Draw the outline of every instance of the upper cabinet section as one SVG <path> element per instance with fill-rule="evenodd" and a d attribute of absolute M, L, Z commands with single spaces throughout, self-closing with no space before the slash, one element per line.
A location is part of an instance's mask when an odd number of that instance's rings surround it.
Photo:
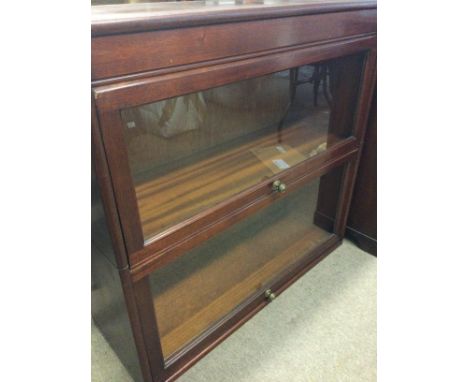
<path fill-rule="evenodd" d="M 221 1 L 217 2 L 193 2 L 134 4 L 93 7 L 92 74 L 94 80 L 101 80 L 113 77 L 172 68 L 206 62 L 217 62 L 234 57 L 263 54 L 271 54 L 273 50 L 283 49 L 292 46 L 308 44 L 376 33 L 376 15 L 375 2 L 326 1 L 314 2 L 247 2 L 235 5 Z"/>
<path fill-rule="evenodd" d="M 359 91 L 364 59 L 362 53 L 324 62 L 296 67 L 287 70 L 169 99 L 122 110 L 121 115 L 123 121 L 125 142 L 141 220 L 144 239 L 148 240 L 156 234 L 263 181 L 280 176 L 285 171 L 323 152 L 352 135 L 353 115 Z"/>
<path fill-rule="evenodd" d="M 286 195 L 308 177 L 315 176 L 356 156 L 363 131 L 367 94 L 372 86 L 376 52 L 376 3 L 366 1 L 325 1 L 291 1 L 143 3 L 93 6 L 92 53 L 93 97 L 120 220 L 131 265 L 144 267 L 149 258 L 162 260 L 193 246 L 196 240 L 211 236 L 285 195 L 272 187 L 278 182 L 286 185 Z"/>

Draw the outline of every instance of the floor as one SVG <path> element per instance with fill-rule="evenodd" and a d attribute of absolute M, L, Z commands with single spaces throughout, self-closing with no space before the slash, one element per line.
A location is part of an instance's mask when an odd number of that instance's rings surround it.
<path fill-rule="evenodd" d="M 350 242 L 346 241 L 342 245 L 231 336 L 192 368 L 179 378 L 178 382 L 285 382 L 336 382 L 340 381 L 359 382 L 376 381 L 376 258 L 360 250 Z M 92 382 L 131 382 L 132 380 L 94 324 L 92 330 Z"/>

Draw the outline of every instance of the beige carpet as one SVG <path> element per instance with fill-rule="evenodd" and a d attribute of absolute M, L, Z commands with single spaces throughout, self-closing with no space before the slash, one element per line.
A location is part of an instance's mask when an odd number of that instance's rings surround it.
<path fill-rule="evenodd" d="M 347 241 L 283 293 L 274 301 L 181 377 L 179 382 L 313 382 L 355 381 L 359 382 L 376 381 L 376 258 L 360 250 Z M 130 377 L 98 330 L 92 325 L 92 382 L 131 382 Z"/>

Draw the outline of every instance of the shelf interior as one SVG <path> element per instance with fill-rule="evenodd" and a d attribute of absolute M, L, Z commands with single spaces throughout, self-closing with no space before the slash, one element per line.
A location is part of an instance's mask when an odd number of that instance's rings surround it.
<path fill-rule="evenodd" d="M 254 294 L 265 290 L 269 283 L 290 266 L 304 258 L 309 252 L 328 239 L 332 235 L 313 223 L 320 179 L 316 179 L 300 189 L 291 193 L 270 206 L 201 245 L 170 264 L 158 270 L 150 276 L 153 294 L 155 311 L 161 338 L 163 353 L 166 359 L 172 354 L 199 336 Z"/>
<path fill-rule="evenodd" d="M 138 184 L 135 188 L 144 238 L 149 239 L 157 233 L 256 184 L 280 172 L 282 168 L 289 168 L 315 155 L 326 147 L 327 142 L 330 138 L 326 130 L 328 111 L 323 107 L 307 118 L 297 121 L 280 132 L 275 128 L 269 128 L 239 138 L 210 150 L 189 157 L 177 163 L 178 168 L 152 174 L 152 179 Z"/>

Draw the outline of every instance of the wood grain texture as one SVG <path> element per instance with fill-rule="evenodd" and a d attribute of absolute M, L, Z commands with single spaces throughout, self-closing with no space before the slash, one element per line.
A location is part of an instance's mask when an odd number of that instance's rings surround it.
<path fill-rule="evenodd" d="M 232 311 L 230 315 L 223 320 L 217 325 L 213 326 L 205 336 L 201 336 L 198 341 L 194 341 L 193 346 L 187 350 L 176 354 L 167 361 L 165 373 L 166 377 L 166 381 L 174 381 L 189 368 L 212 350 L 269 303 L 262 293 L 249 300 L 243 305 Z M 321 261 L 341 243 L 341 239 L 333 234 L 330 238 L 312 251 L 301 261 L 293 267 L 289 268 L 276 279 L 271 287 L 272 291 L 278 295 L 310 269 Z"/>
<path fill-rule="evenodd" d="M 132 292 L 133 290 L 139 321 L 139 331 L 145 346 L 146 353 L 148 358 L 149 367 L 152 377 L 152 382 L 160 382 L 164 381 L 164 361 L 162 351 L 160 338 L 155 315 L 154 314 L 151 300 L 152 300 L 149 282 L 146 278 L 132 284 Z"/>
<path fill-rule="evenodd" d="M 285 194 L 273 193 L 271 186 L 272 180 L 263 181 L 254 187 L 238 194 L 232 198 L 194 216 L 183 223 L 177 225 L 170 231 L 166 232 L 144 248 L 131 256 L 132 265 L 131 269 L 132 277 L 136 281 L 146 276 L 156 269 L 165 266 L 195 246 L 228 228 L 244 218 L 257 212 L 292 191 L 300 187 L 308 181 L 327 172 L 353 158 L 357 155 L 357 149 L 354 138 L 349 139 L 325 152 L 298 165 L 291 169 L 285 171 L 281 178 L 288 186 L 288 190 Z"/>
<path fill-rule="evenodd" d="M 305 65 L 342 56 L 366 51 L 376 44 L 376 35 L 360 37 L 346 40 L 328 42 L 322 45 L 300 46 L 294 49 L 257 57 L 200 68 L 148 78 L 137 79 L 109 85 L 100 86 L 92 89 L 97 103 L 99 110 L 118 110 L 124 108 L 136 106 L 203 90 L 230 83 L 276 72 L 298 66 Z"/>
<path fill-rule="evenodd" d="M 235 7 L 225 12 L 218 10 L 186 10 L 149 11 L 139 16 L 137 8 L 130 5 L 126 10 L 110 7 L 107 15 L 100 14 L 93 22 L 93 93 L 98 112 L 99 127 L 95 130 L 102 141 L 101 162 L 107 170 L 107 198 L 114 201 L 114 221 L 121 224 L 120 248 L 129 256 L 129 268 L 120 272 L 126 304 L 144 376 L 149 381 L 172 381 L 253 315 L 266 305 L 261 289 L 267 285 L 276 293 L 280 292 L 338 245 L 343 236 L 364 135 L 373 84 L 375 80 L 376 2 L 326 1 L 253 7 Z M 354 115 L 355 137 L 344 138 L 326 151 L 306 160 L 281 174 L 281 179 L 289 185 L 285 196 L 271 192 L 271 183 L 278 175 L 247 186 L 229 199 L 221 190 L 218 203 L 200 212 L 185 210 L 184 214 L 189 217 L 158 234 L 145 247 L 137 195 L 133 187 L 120 110 L 199 91 L 299 66 L 350 55 L 359 52 L 368 53 Z M 149 274 L 163 272 L 178 262 L 186 260 L 188 254 L 231 229 L 286 199 L 291 192 L 301 190 L 309 181 L 344 165 L 345 169 L 340 187 L 335 232 L 316 242 L 306 233 L 288 243 L 292 251 L 278 249 L 276 256 L 252 266 L 251 272 L 242 273 L 249 262 L 233 261 L 231 269 L 239 269 L 239 280 L 213 276 L 211 281 L 219 286 L 221 292 L 203 301 L 203 306 L 190 305 L 190 288 L 174 289 L 188 308 L 187 314 L 170 314 L 170 305 L 178 300 L 160 297 L 169 308 L 155 308 L 149 287 Z M 233 155 L 232 169 L 238 164 L 240 172 L 257 172 L 252 166 L 242 166 Z M 168 184 L 172 186 L 184 174 L 166 173 Z M 207 171 L 210 185 L 216 190 L 214 172 Z M 194 198 L 205 199 L 212 194 L 200 192 Z M 190 278 L 181 277 L 180 285 L 192 282 Z M 202 293 L 210 290 L 193 286 L 193 290 Z M 161 194 L 160 185 L 156 186 L 152 195 Z M 305 257 L 307 243 L 314 243 Z M 155 198 L 144 207 L 153 208 Z M 241 242 L 244 254 L 247 238 Z M 204 166 L 193 169 L 203 173 Z M 297 263 L 294 256 L 302 257 Z M 205 275 L 201 279 L 211 280 Z"/>
<path fill-rule="evenodd" d="M 277 0 L 266 3 L 246 1 L 225 2 L 216 2 L 208 3 L 200 1 L 177 3 L 151 3 L 140 1 L 146 4 L 123 4 L 92 7 L 92 36 L 139 32 L 147 30 L 154 30 L 191 27 L 195 26 L 267 19 L 325 13 L 350 11 L 376 8 L 376 0 L 363 0 L 359 1 L 347 0 L 296 1 L 288 0 Z"/>
<path fill-rule="evenodd" d="M 184 159 L 185 165 L 181 168 L 174 168 L 165 174 L 153 176 L 149 180 L 136 185 L 136 192 L 146 245 L 151 247 L 146 253 L 154 257 L 158 250 L 170 247 L 175 241 L 197 234 L 193 231 L 201 231 L 205 222 L 198 213 L 209 207 L 213 220 L 206 219 L 208 226 L 216 218 L 214 206 L 275 175 L 268 166 L 263 165 L 252 153 L 253 148 L 260 147 L 275 146 L 281 141 L 306 158 L 310 158 L 310 153 L 326 141 L 330 150 L 352 132 L 353 120 L 353 112 L 342 115 L 344 110 L 353 110 L 356 104 L 362 57 L 358 55 L 339 60 L 339 64 L 330 63 L 333 83 L 341 83 L 343 77 L 354 75 L 352 83 L 345 82 L 344 90 L 351 86 L 345 99 L 339 96 L 339 91 L 343 91 L 343 86 L 333 90 L 337 101 L 332 104 L 331 114 L 339 123 L 339 131 L 334 127 L 340 137 L 333 138 L 327 133 L 328 117 L 326 108 L 317 108 L 312 105 L 313 93 L 306 90 L 313 85 L 300 85 L 290 114 L 290 118 L 281 134 L 274 125 L 270 133 L 266 130 L 256 135 L 240 137 L 241 141 L 235 141 L 232 149 L 225 145 L 215 148 L 218 152 L 211 151 L 206 160 L 195 155 Z M 213 129 L 217 135 L 232 136 L 233 131 L 245 130 L 245 120 L 239 120 L 239 130 L 236 125 L 240 112 L 231 115 L 223 108 L 223 114 L 235 119 L 227 123 L 220 119 Z M 165 162 L 164 151 L 153 145 L 154 151 L 148 148 L 148 137 L 139 153 L 149 150 L 153 156 L 158 155 L 152 160 L 156 163 Z M 207 130 L 208 137 L 191 134 L 199 141 L 214 142 L 209 125 L 204 125 L 201 131 Z M 253 191 L 241 204 L 248 204 L 261 194 Z M 133 257 L 132 265 L 145 260 L 140 253 Z M 262 188 L 263 192 L 271 193 L 271 185 Z M 224 93 L 218 87 L 218 101 Z M 191 217 L 195 219 L 191 222 L 182 222 Z M 341 100 L 347 104 L 346 109 L 341 106 Z M 170 231 L 158 233 L 170 226 Z M 182 138 L 191 135 L 185 132 Z M 167 140 L 158 139 L 167 145 Z M 143 131 L 149 127 L 138 127 Z M 197 225 L 188 228 L 192 222 Z M 238 106 L 230 104 L 231 109 Z M 286 171 L 284 177 L 290 178 Z M 190 143 L 189 152 L 194 144 Z M 310 166 L 304 171 L 311 171 Z M 137 115 L 133 112 L 132 119 Z M 255 105 L 260 103 L 255 99 Z M 211 109 L 210 116 L 215 111 Z M 254 121 L 254 126 L 260 122 Z M 231 198 L 231 205 L 235 204 Z"/>
<path fill-rule="evenodd" d="M 129 372 L 135 382 L 143 381 L 148 382 L 153 381 L 149 370 L 145 347 L 139 340 L 140 329 L 137 317 L 133 313 L 131 302 L 128 295 L 129 290 L 126 285 L 122 285 L 118 269 L 112 264 L 93 240 L 91 247 L 91 277 L 92 283 L 91 300 L 92 316 L 96 324 L 108 342 L 114 349 L 119 359 Z"/>
<path fill-rule="evenodd" d="M 315 223 L 325 229 L 329 228 L 330 225 L 334 225 L 336 233 L 342 237 L 345 233 L 347 229 L 349 211 L 351 204 L 352 196 L 360 162 L 360 157 L 358 156 L 347 165 L 343 182 L 340 186 L 331 179 L 326 180 L 322 182 L 317 211 L 315 215 Z M 376 50 L 371 50 L 367 56 L 359 100 L 357 107 L 355 121 L 355 130 L 354 134 L 360 142 L 360 148 L 359 155 L 361 155 L 365 136 L 369 113 L 371 107 L 376 78 Z M 328 196 L 335 191 L 339 187 L 341 187 L 341 195 L 338 207 L 331 203 Z M 338 208 L 338 212 L 335 219 L 335 209 Z M 355 232 L 351 232 L 351 235 L 357 236 Z"/>
<path fill-rule="evenodd" d="M 305 235 L 300 240 L 289 247 L 283 252 L 276 255 L 269 262 L 258 268 L 251 274 L 243 279 L 237 284 L 215 299 L 211 300 L 209 304 L 199 311 L 193 313 L 188 320 L 179 325 L 162 337 L 161 342 L 164 353 L 167 357 L 191 342 L 194 339 L 208 329 L 220 319 L 227 315 L 237 306 L 247 301 L 249 296 L 258 291 L 259 286 L 267 285 L 266 282 L 272 279 L 293 263 L 310 251 L 314 243 L 319 243 L 330 236 L 325 234 L 325 232 L 318 229 Z M 156 299 L 155 304 L 156 313 L 158 310 L 158 302 Z M 235 266 L 229 269 L 236 271 Z"/>
<path fill-rule="evenodd" d="M 154 77 L 177 72 L 197 69 L 205 67 L 232 63 L 243 60 L 259 58 L 275 54 L 290 52 L 300 49 L 312 48 L 317 46 L 324 45 L 338 44 L 339 45 L 345 41 L 349 43 L 359 41 L 366 41 L 375 37 L 375 33 L 371 33 L 342 39 L 344 38 L 331 39 L 310 43 L 284 47 L 265 51 L 250 53 L 228 57 L 206 61 L 180 65 L 173 67 L 169 67 L 128 74 L 106 78 L 92 80 L 92 86 L 96 88 L 111 85 L 117 86 L 117 84 L 127 83 L 133 81 L 147 79 Z M 348 52 L 352 54 L 360 49 Z M 332 58 L 337 56 L 331 56 L 327 58 Z"/>
<path fill-rule="evenodd" d="M 91 279 L 92 315 L 95 322 L 109 343 L 117 347 L 124 341 L 133 341 L 130 324 L 128 318 L 117 269 L 111 237 L 106 221 L 106 216 L 100 191 L 94 175 L 95 171 L 92 170 L 91 175 L 92 202 L 91 209 Z M 121 349 L 117 353 L 118 357 L 138 382 L 141 378 L 135 347 L 131 342 L 131 345 Z M 95 164 L 95 155 L 92 156 L 93 168 Z"/>
<path fill-rule="evenodd" d="M 354 135 L 358 141 L 361 148 L 359 152 L 358 157 L 349 164 L 346 170 L 341 191 L 342 195 L 339 203 L 335 224 L 335 231 L 340 237 L 344 237 L 351 200 L 362 150 L 369 113 L 372 101 L 372 97 L 376 81 L 377 70 L 376 66 L 377 60 L 377 50 L 373 49 L 368 52 L 363 72 L 360 94 L 356 108 L 354 131 Z"/>
<path fill-rule="evenodd" d="M 140 218 L 138 214 L 137 204 L 127 156 L 123 136 L 122 121 L 118 112 L 104 112 L 100 110 L 98 115 L 101 123 L 101 131 L 110 174 L 122 229 L 125 239 L 125 244 L 127 253 L 131 253 L 143 247 L 143 238 L 140 226 Z"/>
<path fill-rule="evenodd" d="M 179 163 L 189 156 L 198 161 L 197 154 L 213 150 L 222 150 L 224 145 L 230 146 L 232 141 L 238 139 L 247 139 L 246 135 L 253 134 L 269 127 L 277 127 L 287 111 L 290 100 L 290 80 L 287 71 L 233 83 L 219 87 L 122 110 L 121 114 L 124 122 L 124 133 L 132 174 L 137 184 L 143 180 L 151 178 L 155 172 L 168 171 L 177 167 Z M 301 103 L 298 112 L 305 110 Z M 305 99 L 312 99 L 305 91 Z M 145 172 L 150 173 L 146 177 Z"/>
<path fill-rule="evenodd" d="M 141 377 L 146 382 L 153 381 L 149 365 L 149 360 L 142 336 L 133 287 L 128 269 L 128 259 L 123 237 L 120 227 L 120 222 L 115 200 L 104 148 L 94 105 L 92 103 L 92 163 L 94 171 L 92 171 L 92 189 L 97 195 L 92 197 L 92 201 L 96 198 L 102 203 L 102 207 L 98 209 L 94 202 L 92 208 L 92 267 L 92 315 L 97 325 L 108 341 L 115 349 L 119 357 L 129 370 L 135 381 L 140 381 Z M 97 211 L 105 216 L 94 216 Z M 98 221 L 99 229 L 94 229 Z"/>
<path fill-rule="evenodd" d="M 260 181 L 273 177 L 274 173 L 250 151 L 259 147 L 271 147 L 279 144 L 277 131 L 273 131 L 257 138 L 248 141 L 229 150 L 226 149 L 216 155 L 211 155 L 208 159 L 202 160 L 136 186 L 136 193 L 144 236 L 147 239 L 164 229 L 224 200 L 255 185 Z M 283 145 L 288 143 L 289 152 L 294 150 L 302 154 L 304 159 L 309 158 L 308 154 L 327 141 L 327 135 L 317 135 L 315 130 L 306 125 L 300 125 L 287 129 L 283 134 Z M 285 161 L 290 159 L 284 154 Z"/>
<path fill-rule="evenodd" d="M 362 35 L 374 32 L 376 23 L 376 10 L 362 10 L 351 12 L 303 16 L 292 19 L 286 18 L 264 21 L 258 21 L 198 27 L 187 29 L 167 30 L 115 36 L 96 37 L 92 39 L 92 79 L 98 79 L 199 62 L 212 60 L 255 52 L 267 51 L 293 45 L 297 45 L 316 42 L 322 40 Z"/>
<path fill-rule="evenodd" d="M 139 292 L 133 283 L 128 268 L 119 271 L 122 286 L 128 315 L 130 320 L 133 336 L 135 343 L 140 365 L 144 380 L 150 382 L 154 381 L 151 369 L 155 367 L 151 366 L 155 363 L 159 365 L 158 362 L 160 358 L 153 357 L 147 347 L 144 333 L 143 322 L 150 316 L 145 316 L 144 310 L 142 314 L 140 310 L 141 305 L 151 306 L 151 301 L 147 300 L 139 294 Z M 153 333 L 152 341 L 159 343 L 158 339 L 159 337 L 157 332 Z"/>
<path fill-rule="evenodd" d="M 328 238 L 330 234 L 314 226 L 312 220 L 318 186 L 317 181 L 312 181 L 262 211 L 191 251 L 167 267 L 161 269 L 150 276 L 155 294 L 155 306 L 164 352 L 166 357 L 200 334 L 238 305 L 263 288 L 283 270 L 300 259 L 312 249 Z"/>
<path fill-rule="evenodd" d="M 128 267 L 129 262 L 123 236 L 121 230 L 119 217 L 108 167 L 97 116 L 95 105 L 92 99 L 91 109 L 92 113 L 91 129 L 92 147 L 92 190 L 97 199 L 102 200 L 102 208 L 103 212 L 101 229 L 108 232 L 95 233 L 96 240 L 101 240 L 103 236 L 109 235 L 111 240 L 111 247 L 108 251 L 104 251 L 104 255 L 108 257 L 112 263 L 120 269 Z"/>
<path fill-rule="evenodd" d="M 112 178 L 116 192 L 116 197 L 120 213 L 126 216 L 122 220 L 123 229 L 125 233 L 127 250 L 132 253 L 141 251 L 144 245 L 143 233 L 139 225 L 139 217 L 136 196 L 132 186 L 129 170 L 127 173 L 128 163 L 125 159 L 126 148 L 124 144 L 122 123 L 118 116 L 118 110 L 113 107 L 120 107 L 120 99 L 126 103 L 134 96 L 136 105 L 146 102 L 145 97 L 153 97 L 151 101 L 161 99 L 180 94 L 181 88 L 189 86 L 186 90 L 196 91 L 198 87 L 209 88 L 213 80 L 223 83 L 229 82 L 225 76 L 227 71 L 241 79 L 245 78 L 245 69 L 253 70 L 249 74 L 261 75 L 272 72 L 255 60 L 254 62 L 243 62 L 241 66 L 231 64 L 221 65 L 220 72 L 214 71 L 197 70 L 158 77 L 150 81 L 144 80 L 144 88 L 135 84 L 129 85 L 107 86 L 94 89 L 100 113 L 99 118 L 106 121 L 101 128 L 103 136 L 108 137 L 105 141 L 105 145 L 109 147 L 108 157 L 110 170 L 115 173 Z M 370 37 L 346 42 L 330 46 L 314 47 L 311 54 L 309 47 L 304 51 L 305 57 L 299 56 L 304 63 L 309 63 L 310 54 L 323 58 L 330 58 L 323 52 L 327 52 L 333 56 L 348 52 L 350 46 L 351 52 L 360 51 L 370 44 L 375 43 L 375 37 Z M 290 67 L 280 62 L 280 67 L 273 54 L 271 64 L 277 70 L 286 69 Z M 106 99 L 111 102 L 112 108 L 107 110 L 105 106 Z M 285 63 L 291 63 L 291 56 L 285 56 Z M 158 244 L 172 245 L 167 240 Z M 182 231 L 177 235 L 187 235 L 188 231 Z M 269 186 L 265 184 L 262 188 L 267 191 Z M 132 265 L 139 261 L 131 260 Z M 158 249 L 156 247 L 152 247 L 153 252 Z M 213 215 L 213 220 L 220 219 Z M 139 256 L 130 255 L 137 259 Z M 172 228 L 179 230 L 178 226 Z M 296 63 L 293 56 L 292 62 Z M 253 189 L 252 196 L 256 193 Z"/>
<path fill-rule="evenodd" d="M 363 61 L 362 56 L 349 56 L 335 62 L 334 65 L 339 76 L 332 84 L 332 90 L 334 102 L 334 106 L 331 113 L 329 129 L 331 133 L 330 138 L 338 137 L 348 130 L 350 121 L 353 121 L 354 136 L 358 127 L 356 123 L 357 104 L 356 99 L 359 99 L 359 94 L 363 92 L 362 85 Z M 327 230 L 330 224 L 335 225 L 335 233 L 339 230 L 344 218 L 343 211 L 337 204 L 335 198 L 329 196 L 334 194 L 342 187 L 349 183 L 349 176 L 345 175 L 342 183 L 338 182 L 335 174 L 326 174 L 322 178 L 316 215 L 316 224 Z M 340 201 L 341 205 L 347 203 L 346 197 L 347 193 L 343 193 Z M 360 76 L 351 76 L 346 74 L 350 72 L 356 73 L 360 71 Z M 345 174 L 349 174 L 349 166 L 346 166 Z M 330 145 L 333 142 L 329 140 Z"/>
<path fill-rule="evenodd" d="M 360 248 L 373 255 L 377 255 L 377 95 L 377 90 L 375 89 L 372 105 L 363 145 L 361 158 L 358 171 L 346 228 L 346 236 L 357 244 Z"/>

